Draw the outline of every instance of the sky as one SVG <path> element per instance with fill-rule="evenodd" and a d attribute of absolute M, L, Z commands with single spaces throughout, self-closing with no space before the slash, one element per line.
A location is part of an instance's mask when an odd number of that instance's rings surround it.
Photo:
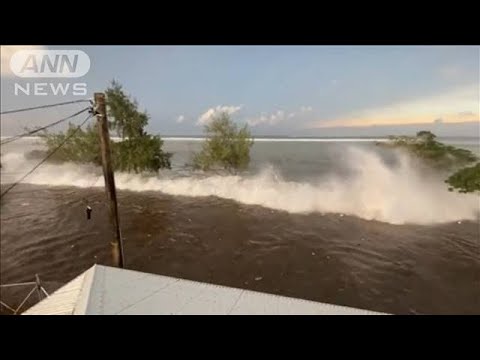
<path fill-rule="evenodd" d="M 74 46 L 13 47 L 1 46 L 1 111 L 82 98 L 86 96 L 56 95 L 37 96 L 14 93 L 15 83 L 25 86 L 26 82 L 59 83 L 55 78 L 32 79 L 18 78 L 10 68 L 10 57 L 19 49 L 76 49 L 84 51 L 90 59 L 90 68 L 85 77 L 62 79 L 62 83 L 82 82 L 87 84 L 88 98 L 98 91 L 104 91 L 112 79 L 118 80 L 123 86 L 151 116 L 148 131 L 165 135 L 200 135 L 212 116 L 223 111 L 228 112 L 238 124 L 248 124 L 254 135 L 291 136 L 362 136 L 410 133 L 420 129 L 427 129 L 454 136 L 479 136 L 480 46 Z M 61 115 L 75 112 L 82 105 L 73 105 L 64 108 L 37 112 L 33 114 L 2 115 L 2 136 L 19 133 L 22 127 L 41 125 L 57 120 Z"/>

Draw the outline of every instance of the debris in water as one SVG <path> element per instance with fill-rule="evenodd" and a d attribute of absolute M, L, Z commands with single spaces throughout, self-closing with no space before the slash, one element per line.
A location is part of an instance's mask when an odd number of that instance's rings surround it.
<path fill-rule="evenodd" d="M 315 254 L 315 252 L 312 252 L 312 256 L 316 255 Z"/>
<path fill-rule="evenodd" d="M 345 214 L 340 214 L 340 217 L 343 217 L 344 215 Z"/>
<path fill-rule="evenodd" d="M 263 277 L 255 277 L 255 281 L 259 281 L 263 279 Z"/>
<path fill-rule="evenodd" d="M 461 221 L 457 221 L 457 224 L 461 224 L 462 222 Z"/>
<path fill-rule="evenodd" d="M 147 234 L 147 237 L 151 237 L 151 234 Z"/>
<path fill-rule="evenodd" d="M 30 205 L 28 202 L 26 203 L 22 203 L 21 206 L 26 206 Z"/>
<path fill-rule="evenodd" d="M 92 209 L 91 207 L 87 205 L 86 208 L 87 221 L 88 220 L 92 219 L 91 218 Z"/>

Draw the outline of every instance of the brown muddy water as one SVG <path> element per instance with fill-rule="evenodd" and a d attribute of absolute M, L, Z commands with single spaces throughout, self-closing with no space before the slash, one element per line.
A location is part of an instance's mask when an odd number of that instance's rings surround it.
<path fill-rule="evenodd" d="M 127 268 L 147 272 L 396 314 L 480 314 L 480 219 L 472 214 L 473 198 L 451 198 L 429 182 L 425 184 L 406 170 L 413 187 L 406 188 L 393 181 L 386 171 L 370 158 L 361 164 L 369 167 L 367 176 L 337 167 L 343 158 L 317 154 L 333 154 L 322 145 L 293 144 L 290 148 L 284 144 L 274 150 L 260 143 L 254 152 L 252 168 L 263 168 L 261 153 L 278 171 L 276 178 L 255 174 L 251 177 L 203 178 L 177 173 L 167 180 L 149 181 L 118 176 L 120 214 Z M 94 187 L 86 169 L 80 170 L 61 166 L 48 168 L 31 178 L 31 183 L 19 185 L 1 201 L 1 284 L 32 281 L 35 274 L 39 275 L 47 291 L 53 291 L 96 263 L 110 265 L 110 230 L 101 180 Z M 337 169 L 336 177 L 354 179 L 345 187 L 324 189 L 330 182 L 317 181 L 326 169 Z M 17 307 L 31 288 L 2 289 L 1 299 L 11 306 Z M 18 158 L 9 158 L 2 153 L 2 165 L 22 174 Z M 93 208 L 92 219 L 86 220 L 85 207 L 87 203 Z M 315 152 L 316 156 L 303 156 L 303 164 L 294 155 Z M 402 177 L 402 170 L 397 169 L 395 174 Z M 2 180 L 3 191 L 9 181 Z"/>

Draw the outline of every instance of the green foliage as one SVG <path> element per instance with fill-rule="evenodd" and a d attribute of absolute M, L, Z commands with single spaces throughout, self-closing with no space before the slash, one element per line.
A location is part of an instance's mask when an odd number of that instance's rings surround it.
<path fill-rule="evenodd" d="M 205 126 L 205 130 L 206 139 L 202 146 L 201 151 L 194 156 L 193 161 L 194 168 L 205 170 L 218 169 L 218 168 L 233 172 L 247 168 L 250 161 L 250 149 L 253 144 L 250 132 L 247 126 L 240 128 L 232 121 L 227 113 L 221 113 L 213 118 L 211 122 Z"/>
<path fill-rule="evenodd" d="M 116 130 L 118 135 L 123 139 L 127 138 L 132 138 L 144 135 L 144 127 L 148 125 L 149 115 L 145 112 L 140 112 L 138 109 L 138 103 L 135 99 L 131 99 L 124 91 L 121 85 L 117 81 L 113 80 L 109 88 L 105 92 L 107 100 L 107 105 L 110 128 Z"/>
<path fill-rule="evenodd" d="M 115 170 L 130 172 L 157 171 L 162 168 L 171 168 L 170 161 L 172 154 L 162 151 L 163 142 L 159 136 L 154 136 L 145 132 L 144 128 L 148 123 L 149 117 L 147 113 L 138 111 L 138 103 L 125 94 L 120 84 L 114 81 L 106 91 L 106 102 L 110 128 L 116 130 L 121 138 L 120 142 L 111 142 L 112 163 Z M 62 146 L 58 150 L 52 158 L 57 161 L 68 161 L 80 163 L 92 163 L 101 166 L 101 159 L 99 137 L 97 127 L 89 125 L 85 130 L 81 129 Z M 64 133 L 54 133 L 44 132 L 42 136 L 49 152 L 56 148 L 70 135 L 78 128 L 70 122 L 68 130 Z"/>
<path fill-rule="evenodd" d="M 100 151 L 99 136 L 95 126 L 89 125 L 84 129 L 81 128 L 77 130 L 77 126 L 69 122 L 69 126 L 66 132 L 62 133 L 51 133 L 45 132 L 39 135 L 44 141 L 47 148 L 47 152 L 51 152 L 54 149 L 58 148 L 52 158 L 53 161 L 63 162 L 68 161 L 79 163 L 93 163 L 97 165 L 101 165 L 101 156 Z M 64 139 L 72 135 L 76 130 L 76 134 L 69 139 L 63 146 L 59 146 L 66 140 Z"/>
<path fill-rule="evenodd" d="M 113 144 L 112 151 L 114 168 L 122 171 L 138 173 L 142 171 L 157 171 L 158 169 L 171 167 L 170 159 L 172 154 L 162 152 L 163 140 L 158 136 L 153 136 L 146 133 L 144 136 L 129 138 L 120 142 Z"/>
<path fill-rule="evenodd" d="M 423 131 L 425 130 L 417 132 L 416 137 L 425 141 L 428 142 L 434 141 L 434 140 L 436 137 L 436 135 L 435 135 L 429 131 Z"/>
<path fill-rule="evenodd" d="M 393 136 L 389 137 L 389 142 L 383 143 L 379 143 L 384 146 L 403 149 L 421 159 L 430 166 L 436 169 L 450 172 L 455 171 L 445 182 L 450 185 L 449 191 L 457 190 L 462 193 L 466 193 L 480 191 L 480 162 L 473 166 L 470 165 L 479 160 L 477 156 L 468 150 L 458 148 L 438 142 L 435 135 L 428 131 L 419 131 L 415 137 L 405 136 Z"/>
<path fill-rule="evenodd" d="M 480 162 L 473 166 L 466 167 L 458 171 L 449 177 L 445 182 L 451 186 L 448 190 L 452 191 L 455 189 L 462 193 L 468 193 L 478 191 L 480 191 Z"/>
<path fill-rule="evenodd" d="M 470 150 L 456 148 L 452 146 L 444 144 L 435 140 L 436 136 L 432 133 L 428 131 L 419 131 L 415 137 L 405 136 L 393 136 L 389 137 L 389 142 L 379 144 L 390 147 L 403 149 L 428 163 L 431 166 L 438 169 L 449 170 L 453 170 L 463 166 L 469 165 L 477 160 L 477 158 Z"/>

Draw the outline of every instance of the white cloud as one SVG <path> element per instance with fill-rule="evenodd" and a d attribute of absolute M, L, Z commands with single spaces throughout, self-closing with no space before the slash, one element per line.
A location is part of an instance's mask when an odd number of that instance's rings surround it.
<path fill-rule="evenodd" d="M 206 111 L 198 118 L 197 125 L 205 125 L 209 123 L 212 119 L 215 116 L 222 113 L 226 113 L 230 115 L 231 115 L 239 111 L 242 107 L 243 106 L 226 106 L 218 105 L 218 106 L 211 108 Z"/>
<path fill-rule="evenodd" d="M 280 122 L 281 121 L 285 120 L 286 117 L 284 111 L 280 110 L 278 110 L 278 111 L 271 114 L 262 114 L 261 116 L 254 118 L 248 119 L 247 122 L 250 126 L 256 126 L 260 124 L 274 125 Z M 293 113 L 289 114 L 292 115 Z"/>
<path fill-rule="evenodd" d="M 0 48 L 0 75 L 9 77 L 14 75 L 10 68 L 10 59 L 15 52 L 22 50 L 44 50 L 48 49 L 44 46 L 20 46 L 2 45 Z"/>
<path fill-rule="evenodd" d="M 331 79 L 331 84 L 334 86 L 336 86 L 338 82 L 338 80 L 334 79 L 332 81 Z"/>
<path fill-rule="evenodd" d="M 185 116 L 184 115 L 180 115 L 176 120 L 177 123 L 181 123 L 185 120 Z"/>
<path fill-rule="evenodd" d="M 288 117 L 288 118 L 292 118 L 295 117 L 296 114 L 293 112 L 289 114 Z"/>
<path fill-rule="evenodd" d="M 300 111 L 303 112 L 311 112 L 313 110 L 312 106 L 301 106 Z"/>

